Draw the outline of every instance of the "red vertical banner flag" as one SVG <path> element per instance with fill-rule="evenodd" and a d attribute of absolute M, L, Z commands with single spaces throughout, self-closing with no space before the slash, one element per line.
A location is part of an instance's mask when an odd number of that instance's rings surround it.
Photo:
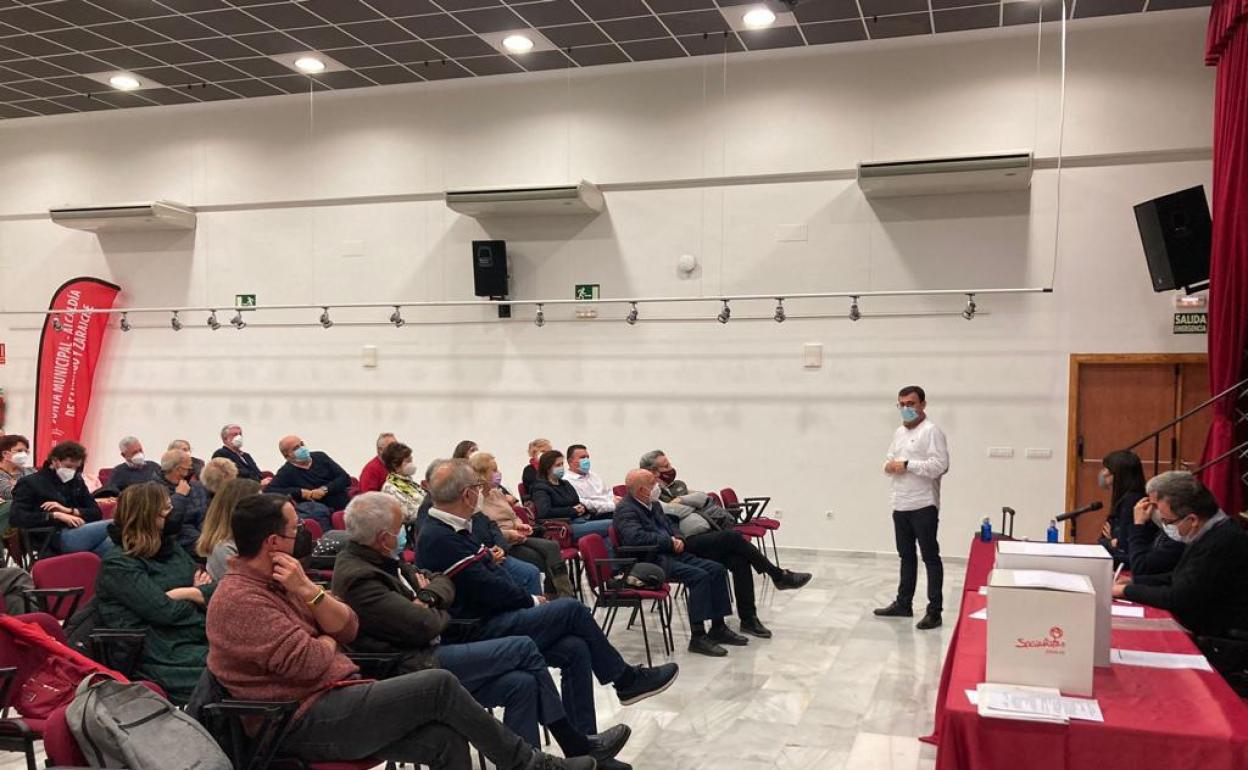
<path fill-rule="evenodd" d="M 119 286 L 96 278 L 80 277 L 66 282 L 54 294 L 41 333 L 36 386 L 34 442 L 35 459 L 40 462 L 56 443 L 67 440 L 80 441 L 91 401 L 95 372 L 111 313 L 59 313 L 55 311 L 111 309 L 120 290 Z"/>

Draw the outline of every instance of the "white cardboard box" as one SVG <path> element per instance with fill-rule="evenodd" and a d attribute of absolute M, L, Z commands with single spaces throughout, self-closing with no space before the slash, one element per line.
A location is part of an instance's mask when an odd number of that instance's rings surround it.
<path fill-rule="evenodd" d="M 1090 579 L 1083 575 L 1033 570 L 994 569 L 990 575 L 988 589 L 988 624 L 986 681 L 991 683 L 1055 688 L 1068 695 L 1092 696 L 1096 596 Z"/>
<path fill-rule="evenodd" d="M 1102 546 L 1094 544 L 1050 543 L 1015 541 L 998 541 L 995 568 L 1006 569 L 1041 570 L 1084 575 L 1090 579 L 1096 594 L 1094 665 L 1108 667 L 1110 663 L 1112 608 L 1113 563 L 1110 555 Z"/>

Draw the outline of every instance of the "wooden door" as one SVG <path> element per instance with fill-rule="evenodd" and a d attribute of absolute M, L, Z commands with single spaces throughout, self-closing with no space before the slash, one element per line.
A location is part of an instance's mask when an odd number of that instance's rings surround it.
<path fill-rule="evenodd" d="M 1068 511 L 1099 500 L 1105 507 L 1067 522 L 1066 540 L 1083 543 L 1095 543 L 1111 508 L 1110 493 L 1096 484 L 1104 455 L 1129 446 L 1208 398 L 1207 366 L 1204 354 L 1180 354 L 1172 355 L 1077 355 L 1071 357 L 1070 430 L 1068 453 L 1067 502 Z M 1134 449 L 1143 462 L 1146 478 L 1155 473 L 1185 467 L 1175 460 L 1191 462 L 1199 460 L 1210 417 L 1202 412 Z"/>

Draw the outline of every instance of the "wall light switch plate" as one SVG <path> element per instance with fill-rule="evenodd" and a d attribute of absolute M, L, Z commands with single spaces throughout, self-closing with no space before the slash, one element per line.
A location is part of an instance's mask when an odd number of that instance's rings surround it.
<path fill-rule="evenodd" d="M 378 365 L 378 349 L 376 345 L 364 345 L 362 349 L 362 366 L 365 368 L 376 368 Z"/>
<path fill-rule="evenodd" d="M 807 369 L 818 369 L 822 367 L 823 355 L 823 347 L 821 343 L 806 343 L 803 348 L 803 366 Z"/>
<path fill-rule="evenodd" d="M 1028 459 L 1050 459 L 1053 453 L 1051 449 L 1047 448 L 1027 448 L 1025 454 Z"/>
<path fill-rule="evenodd" d="M 988 447 L 988 457 L 993 458 L 1012 458 L 1014 455 L 1014 451 L 1012 447 Z"/>

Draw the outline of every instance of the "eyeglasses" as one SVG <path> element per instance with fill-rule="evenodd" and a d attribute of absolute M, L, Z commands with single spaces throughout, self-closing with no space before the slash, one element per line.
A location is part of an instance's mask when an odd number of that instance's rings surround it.
<path fill-rule="evenodd" d="M 295 535 L 287 535 L 279 533 L 274 533 L 275 535 L 284 539 L 297 539 L 298 535 L 306 529 L 302 521 L 297 524 L 295 531 Z"/>

